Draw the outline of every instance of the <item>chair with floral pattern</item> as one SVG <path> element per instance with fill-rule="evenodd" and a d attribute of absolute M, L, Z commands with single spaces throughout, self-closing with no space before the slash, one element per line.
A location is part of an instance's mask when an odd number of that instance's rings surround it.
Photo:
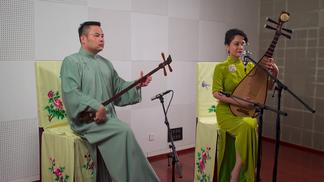
<path fill-rule="evenodd" d="M 90 155 L 86 142 L 78 136 L 71 130 L 66 117 L 66 112 L 62 100 L 59 74 L 62 61 L 36 61 L 35 64 L 38 117 L 40 136 L 40 157 L 41 181 L 49 182 L 51 181 L 60 182 L 75 181 L 80 182 L 84 181 L 87 182 L 96 180 L 95 162 Z"/>
<path fill-rule="evenodd" d="M 218 130 L 217 122 L 216 117 L 216 107 L 217 103 L 215 99 L 212 95 L 212 82 L 214 69 L 217 63 L 218 62 L 198 62 L 196 68 L 196 100 L 197 118 L 196 135 L 195 158 L 195 168 L 194 181 L 196 182 L 213 181 L 216 155 L 216 146 Z"/>

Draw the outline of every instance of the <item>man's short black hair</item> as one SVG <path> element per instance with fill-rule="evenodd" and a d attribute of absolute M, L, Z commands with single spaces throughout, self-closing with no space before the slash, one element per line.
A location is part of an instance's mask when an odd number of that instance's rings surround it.
<path fill-rule="evenodd" d="M 101 23 L 97 21 L 87 21 L 81 24 L 80 25 L 79 30 L 78 28 L 79 37 L 80 39 L 81 35 L 86 35 L 88 32 L 89 27 L 92 26 L 99 26 L 100 28 L 101 24 Z"/>
<path fill-rule="evenodd" d="M 241 30 L 234 28 L 236 29 L 231 29 L 227 31 L 225 35 L 225 39 L 224 43 L 225 45 L 229 45 L 236 35 L 239 35 L 243 37 L 246 43 L 248 42 L 248 39 L 246 34 Z"/>

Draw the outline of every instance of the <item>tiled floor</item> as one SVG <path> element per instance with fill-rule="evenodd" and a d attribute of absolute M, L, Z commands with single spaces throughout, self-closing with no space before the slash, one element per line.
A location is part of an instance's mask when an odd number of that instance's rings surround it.
<path fill-rule="evenodd" d="M 277 179 L 278 182 L 324 182 L 324 153 L 315 153 L 311 151 L 303 150 L 293 147 L 285 145 L 280 145 L 280 149 L 278 162 Z M 263 153 L 262 157 L 261 180 L 263 182 L 271 182 L 272 180 L 274 157 L 274 143 L 269 141 L 263 141 Z M 181 178 L 176 177 L 175 181 L 180 182 L 192 182 L 194 178 L 194 151 L 192 150 L 182 153 L 180 153 L 179 158 L 182 164 L 183 168 L 183 177 Z M 151 163 L 161 180 L 161 182 L 172 182 L 172 173 L 171 166 L 172 165 L 168 166 L 168 160 L 166 158 L 158 159 L 152 159 Z"/>

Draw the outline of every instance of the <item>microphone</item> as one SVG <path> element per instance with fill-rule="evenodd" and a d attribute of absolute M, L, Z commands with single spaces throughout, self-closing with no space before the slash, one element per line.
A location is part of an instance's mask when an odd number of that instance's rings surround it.
<path fill-rule="evenodd" d="M 156 100 L 154 99 L 160 98 L 165 95 L 174 90 L 168 90 L 162 93 L 158 94 L 151 98 L 151 101 Z"/>
<path fill-rule="evenodd" d="M 244 66 L 244 70 L 246 73 L 246 68 L 249 62 L 250 56 L 251 54 L 252 56 L 252 52 L 248 51 L 247 49 L 247 45 L 244 45 L 244 48 L 242 53 L 241 58 L 243 61 Z"/>

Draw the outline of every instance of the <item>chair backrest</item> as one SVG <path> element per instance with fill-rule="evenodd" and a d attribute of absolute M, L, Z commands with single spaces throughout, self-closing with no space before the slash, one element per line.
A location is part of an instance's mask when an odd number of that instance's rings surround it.
<path fill-rule="evenodd" d="M 68 122 L 66 116 L 65 108 L 64 108 L 61 96 L 61 89 L 60 78 L 59 78 L 62 61 L 35 61 L 36 86 L 37 94 L 37 105 L 39 125 L 40 128 L 51 128 L 55 127 L 68 125 Z"/>
<path fill-rule="evenodd" d="M 197 76 L 196 80 L 197 106 L 196 105 L 197 113 L 197 118 L 204 118 L 205 122 L 207 120 L 206 119 L 211 121 L 212 122 L 216 122 L 216 116 L 215 114 L 217 102 L 213 96 L 212 93 L 212 85 L 214 69 L 217 63 L 219 62 L 199 62 L 197 63 L 197 67 L 196 76 Z"/>

